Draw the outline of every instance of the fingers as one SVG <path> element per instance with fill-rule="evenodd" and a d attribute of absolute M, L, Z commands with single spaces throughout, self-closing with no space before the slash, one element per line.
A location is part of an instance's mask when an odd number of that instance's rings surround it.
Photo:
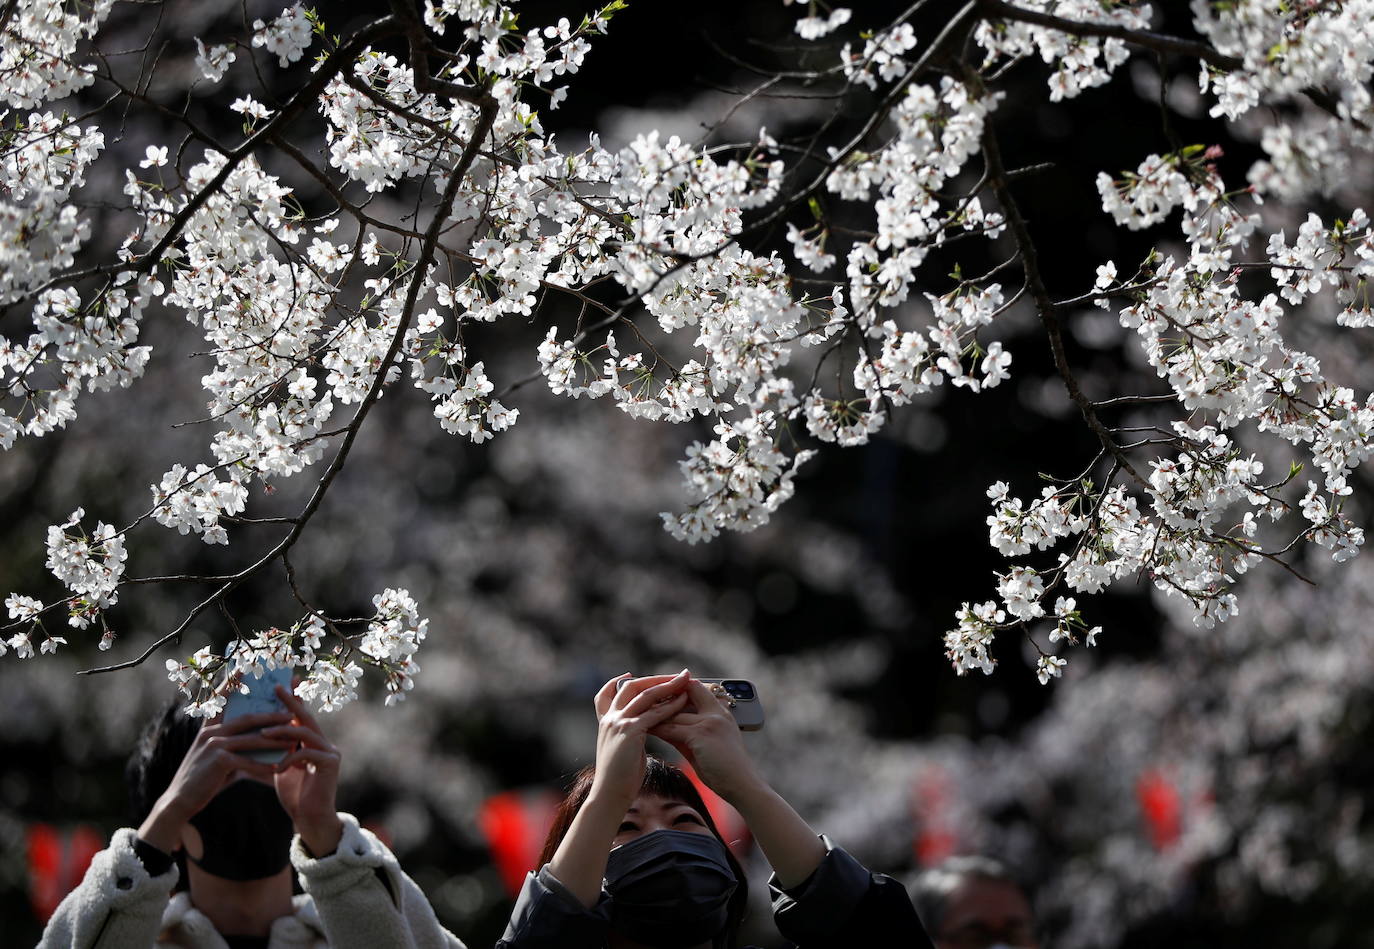
<path fill-rule="evenodd" d="M 667 742 L 672 745 L 680 751 L 685 747 L 691 735 L 691 729 L 689 725 L 681 723 L 682 712 L 670 719 L 663 722 L 650 729 L 650 734 Z"/>
<path fill-rule="evenodd" d="M 340 763 L 340 757 L 338 753 L 314 748 L 302 747 L 288 754 L 272 768 L 277 772 L 282 772 L 294 767 L 301 767 L 312 765 L 317 769 L 337 769 Z"/>
<path fill-rule="evenodd" d="M 280 741 L 287 745 L 298 743 L 304 746 L 330 752 L 337 752 L 337 748 L 330 743 L 318 731 L 299 725 L 279 725 L 263 729 L 262 734 L 267 737 Z"/>
<path fill-rule="evenodd" d="M 259 730 L 267 726 L 285 724 L 291 720 L 291 714 L 287 712 L 276 712 L 272 713 L 259 713 L 240 716 L 226 722 L 216 719 L 201 729 L 199 736 L 205 739 Z"/>
<path fill-rule="evenodd" d="M 226 749 L 221 749 L 214 752 L 213 763 L 214 769 L 220 773 L 211 796 L 241 778 L 254 778 L 271 783 L 276 772 L 274 762 L 261 761 L 243 754 L 238 754 Z M 272 748 L 286 752 L 286 747 L 273 744 Z"/>
<path fill-rule="evenodd" d="M 665 721 L 665 725 L 670 724 L 677 726 L 690 727 L 698 725 L 709 717 L 688 710 L 688 706 L 684 706 L 684 708 L 668 720 Z"/>
<path fill-rule="evenodd" d="M 293 746 L 293 742 L 264 736 L 258 732 L 252 734 L 213 737 L 206 744 L 201 759 L 210 770 L 210 775 L 218 774 L 218 786 L 222 787 L 234 779 L 235 774 L 244 774 L 270 780 L 275 772 L 272 763 L 260 761 L 250 756 L 246 752 L 265 749 L 287 753 Z"/>
<path fill-rule="evenodd" d="M 301 725 L 314 731 L 323 737 L 323 731 L 314 715 L 310 711 L 307 705 L 290 690 L 278 684 L 275 688 L 275 692 L 291 712 L 296 720 Z"/>
<path fill-rule="evenodd" d="M 245 750 L 287 748 L 294 742 L 288 738 L 268 735 L 264 731 L 240 735 L 224 736 L 217 736 L 207 741 L 207 746 L 212 750 L 217 751 L 221 750 L 235 753 Z"/>
<path fill-rule="evenodd" d="M 674 676 L 658 676 L 646 677 L 632 681 L 621 689 L 621 693 L 616 699 L 615 704 L 625 716 L 632 717 L 642 716 L 659 703 L 668 699 L 686 695 L 685 688 L 689 681 L 687 670 L 683 671 Z M 635 694 L 625 699 L 625 693 L 635 690 Z"/>
<path fill-rule="evenodd" d="M 687 686 L 688 694 L 692 700 L 692 704 L 698 714 L 712 716 L 723 715 L 727 717 L 731 716 L 729 709 L 728 700 L 699 680 L 690 679 Z"/>
<path fill-rule="evenodd" d="M 625 710 L 641 695 L 648 691 L 675 680 L 681 680 L 687 675 L 687 671 L 683 670 L 675 675 L 658 675 L 646 676 L 632 679 L 619 688 L 613 697 L 610 707 Z M 657 695 L 661 698 L 663 694 L 661 690 Z"/>
<path fill-rule="evenodd" d="M 242 777 L 255 778 L 267 783 L 272 782 L 277 770 L 275 763 L 259 761 L 246 756 L 234 755 L 233 767 L 226 774 L 221 787 L 227 786 Z"/>
<path fill-rule="evenodd" d="M 656 704 L 637 716 L 637 720 L 646 731 L 651 730 L 680 712 L 687 702 L 686 692 L 681 692 L 676 695 Z"/>
<path fill-rule="evenodd" d="M 632 677 L 632 673 L 627 672 L 610 679 L 600 688 L 594 699 L 594 705 L 598 717 L 604 716 L 610 708 L 618 690 L 618 685 L 622 680 Z"/>

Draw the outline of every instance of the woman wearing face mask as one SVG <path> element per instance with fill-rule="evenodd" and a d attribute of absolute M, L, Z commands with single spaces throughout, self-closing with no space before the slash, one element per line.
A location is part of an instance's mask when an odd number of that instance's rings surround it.
<path fill-rule="evenodd" d="M 817 834 L 757 772 L 724 700 L 685 670 L 675 676 L 648 676 L 619 685 L 629 674 L 608 681 L 594 699 L 599 723 L 595 766 L 579 774 L 550 831 L 538 871 L 528 876 L 499 949 L 734 949 L 746 899 L 746 881 L 689 780 L 682 772 L 644 754 L 648 734 L 669 742 L 685 757 L 704 783 L 737 809 L 775 872 L 769 883 L 778 930 L 801 949 L 889 945 L 927 949 L 930 945 L 903 887 L 894 879 L 874 874 Z"/>
<path fill-rule="evenodd" d="M 305 705 L 285 688 L 276 688 L 286 713 L 244 716 L 227 723 L 186 718 L 175 705 L 151 724 L 130 760 L 127 777 L 139 827 L 117 830 L 108 848 L 95 856 L 81 884 L 62 901 L 45 929 L 38 949 L 390 949 L 463 949 L 463 943 L 442 928 L 416 885 L 403 873 L 390 851 L 351 817 L 334 809 L 340 756 Z M 274 765 L 249 756 L 255 749 L 285 753 Z M 293 897 L 293 868 L 306 895 Z"/>

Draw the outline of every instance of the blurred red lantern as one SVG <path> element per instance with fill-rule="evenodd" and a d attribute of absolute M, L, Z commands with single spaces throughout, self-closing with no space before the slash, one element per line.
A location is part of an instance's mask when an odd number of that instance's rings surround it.
<path fill-rule="evenodd" d="M 527 873 L 534 869 L 544 839 L 552 823 L 557 800 L 553 793 L 508 791 L 491 796 L 484 801 L 479 812 L 479 823 L 507 891 L 512 898 L 518 895 Z"/>
<path fill-rule="evenodd" d="M 26 846 L 29 882 L 29 898 L 35 917 L 45 924 L 60 902 L 81 880 L 92 859 L 104 846 L 103 838 L 93 827 L 81 825 L 63 833 L 47 823 L 30 824 L 26 831 Z"/>
<path fill-rule="evenodd" d="M 957 852 L 959 841 L 954 825 L 954 819 L 949 805 L 953 792 L 952 782 L 945 769 L 932 765 L 924 768 L 912 784 L 911 802 L 915 828 L 913 848 L 917 865 L 925 867 L 937 864 Z"/>
<path fill-rule="evenodd" d="M 1163 772 L 1158 769 L 1149 769 L 1141 774 L 1136 785 L 1136 794 L 1149 830 L 1151 840 L 1156 849 L 1162 851 L 1172 845 L 1180 835 L 1181 825 L 1181 808 L 1178 790 Z"/>

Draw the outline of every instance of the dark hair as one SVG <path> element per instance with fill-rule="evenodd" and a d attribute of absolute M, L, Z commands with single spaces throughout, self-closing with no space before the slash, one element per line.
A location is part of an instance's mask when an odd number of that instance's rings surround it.
<path fill-rule="evenodd" d="M 949 897 L 958 886 L 969 878 L 1007 884 L 1015 888 L 1028 897 L 1026 890 L 1002 862 L 992 858 L 978 855 L 963 855 L 948 858 L 941 863 L 922 872 L 911 887 L 912 902 L 925 929 L 932 934 L 938 933 L 942 924 Z"/>
<path fill-rule="evenodd" d="M 146 724 L 126 764 L 125 777 L 132 816 L 136 825 L 142 822 L 150 813 L 157 800 L 167 788 L 201 728 L 201 719 L 187 716 L 183 711 L 182 702 L 175 700 Z"/>
<path fill-rule="evenodd" d="M 186 716 L 181 700 L 175 700 L 146 724 L 126 764 L 125 779 L 129 797 L 129 804 L 134 826 L 138 827 L 151 812 L 157 800 L 167 788 L 202 726 L 202 719 Z M 183 890 L 187 884 L 182 852 L 178 850 L 173 856 L 180 871 L 177 888 Z"/>
<path fill-rule="evenodd" d="M 728 863 L 737 880 L 737 886 L 729 901 L 726 928 L 713 942 L 717 949 L 733 949 L 748 905 L 747 879 L 744 871 L 716 826 L 704 801 L 691 780 L 683 771 L 652 755 L 646 755 L 644 778 L 639 793 L 680 801 L 691 806 L 699 813 L 708 829 L 724 845 Z M 567 793 L 556 809 L 553 822 L 538 859 L 538 866 L 542 867 L 550 861 L 567 833 L 572 822 L 589 795 L 595 774 L 595 766 L 588 766 L 576 773 Z"/>

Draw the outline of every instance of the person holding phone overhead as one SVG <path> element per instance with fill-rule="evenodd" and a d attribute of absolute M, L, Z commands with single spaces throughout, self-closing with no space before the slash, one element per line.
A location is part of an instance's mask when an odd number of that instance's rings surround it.
<path fill-rule="evenodd" d="M 138 826 L 117 830 L 108 847 L 94 858 L 81 884 L 63 900 L 46 927 L 38 949 L 380 949 L 464 949 L 463 943 L 441 926 L 425 898 L 380 840 L 334 807 L 341 757 L 305 704 L 278 682 L 267 694 L 278 710 L 203 721 L 186 717 L 177 703 L 148 725 L 126 772 Z M 293 897 L 293 868 L 305 893 Z"/>
<path fill-rule="evenodd" d="M 815 832 L 759 774 L 745 747 L 725 689 L 713 689 L 684 670 L 675 676 L 617 677 L 604 684 L 594 699 L 599 722 L 595 764 L 581 771 L 557 811 L 536 871 L 528 876 L 498 949 L 735 949 L 747 899 L 745 878 L 689 778 L 680 770 L 645 753 L 645 739 L 651 734 L 668 742 L 689 762 L 702 781 L 739 811 L 775 873 L 769 883 L 778 930 L 800 948 L 897 946 L 927 949 L 931 945 L 900 882 L 870 871 Z"/>

